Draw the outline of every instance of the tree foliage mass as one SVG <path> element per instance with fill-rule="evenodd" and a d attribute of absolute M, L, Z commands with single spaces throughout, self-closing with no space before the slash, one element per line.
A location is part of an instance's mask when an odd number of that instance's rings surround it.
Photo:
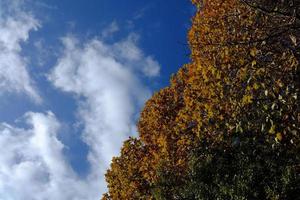
<path fill-rule="evenodd" d="M 155 94 L 145 105 L 138 123 L 139 138 L 131 138 L 124 143 L 119 157 L 115 157 L 106 175 L 109 190 L 102 199 L 124 200 L 133 199 L 167 199 L 232 199 L 236 200 L 249 199 L 299 199 L 300 183 L 300 134 L 300 104 L 299 100 L 300 80 L 299 73 L 300 53 L 300 0 L 191 0 L 197 9 L 188 34 L 188 41 L 191 51 L 191 62 L 185 65 L 171 78 L 170 85 Z"/>

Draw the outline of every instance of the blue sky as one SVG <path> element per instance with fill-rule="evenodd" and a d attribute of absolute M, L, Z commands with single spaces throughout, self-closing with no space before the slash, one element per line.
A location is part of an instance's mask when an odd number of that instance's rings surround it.
<path fill-rule="evenodd" d="M 103 176 L 113 156 L 117 155 L 124 139 L 137 135 L 135 124 L 145 101 L 156 91 L 168 84 L 171 74 L 176 72 L 180 66 L 189 61 L 189 51 L 186 45 L 186 35 L 194 9 L 188 0 L 151 0 L 128 0 L 124 1 L 108 0 L 43 0 L 39 1 L 29 0 L 0 0 L 0 152 L 2 156 L 0 160 L 0 200 L 46 199 L 64 200 L 69 199 L 99 199 L 106 188 Z"/>

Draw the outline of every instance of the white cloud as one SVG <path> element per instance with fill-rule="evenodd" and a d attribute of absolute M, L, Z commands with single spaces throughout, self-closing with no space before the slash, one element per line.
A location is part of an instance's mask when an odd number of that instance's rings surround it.
<path fill-rule="evenodd" d="M 143 52 L 137 45 L 139 39 L 138 35 L 134 34 L 130 34 L 126 39 L 120 42 L 116 43 L 111 47 L 111 51 L 115 59 L 120 61 L 124 63 L 130 67 L 143 73 L 145 76 L 150 77 L 154 77 L 159 75 L 160 71 L 160 66 L 158 62 L 151 56 L 146 56 Z"/>
<path fill-rule="evenodd" d="M 25 116 L 25 121 L 32 127 L 27 129 L 19 128 L 3 123 L 0 124 L 0 155 L 0 199 L 5 200 L 64 200 L 68 199 L 73 200 L 95 199 L 96 194 L 88 188 L 92 184 L 92 180 L 80 180 L 66 161 L 63 153 L 64 145 L 57 139 L 60 125 L 53 113 L 49 112 L 45 114 L 29 112 Z"/>
<path fill-rule="evenodd" d="M 160 67 L 159 63 L 150 56 L 147 56 L 145 60 L 145 63 L 143 69 L 142 68 L 143 73 L 150 77 L 153 77 L 159 75 L 160 71 Z"/>
<path fill-rule="evenodd" d="M 78 112 L 81 120 L 83 121 L 85 128 L 83 135 L 83 139 L 90 147 L 88 158 L 91 164 L 92 170 L 90 177 L 96 177 L 104 183 L 104 174 L 113 156 L 118 155 L 121 146 L 124 140 L 129 136 L 135 134 L 135 117 L 144 101 L 150 96 L 150 90 L 142 84 L 138 77 L 141 72 L 145 72 L 145 75 L 150 76 L 158 75 L 159 65 L 152 57 L 145 56 L 141 49 L 136 46 L 135 41 L 130 36 L 128 39 L 112 45 L 108 45 L 100 41 L 95 39 L 82 46 L 77 40 L 71 37 L 67 37 L 62 40 L 65 47 L 64 54 L 59 60 L 53 71 L 49 76 L 54 85 L 64 91 L 74 93 L 81 99 Z M 98 186 L 98 190 L 104 192 L 106 188 Z M 143 69 L 154 67 L 154 71 Z"/>
<path fill-rule="evenodd" d="M 4 13 L 6 13 L 4 9 L 6 7 L 2 1 L 0 1 L 1 10 L 0 19 L 0 94 L 3 94 L 5 92 L 10 92 L 25 93 L 31 97 L 37 102 L 42 101 L 36 90 L 31 79 L 27 69 L 27 65 L 26 60 L 21 54 L 22 48 L 20 43 L 27 41 L 29 36 L 30 31 L 38 29 L 39 25 L 38 21 L 31 15 L 27 13 L 23 12 L 18 9 L 18 1 L 12 1 L 12 2 L 7 10 L 10 10 L 8 15 Z"/>

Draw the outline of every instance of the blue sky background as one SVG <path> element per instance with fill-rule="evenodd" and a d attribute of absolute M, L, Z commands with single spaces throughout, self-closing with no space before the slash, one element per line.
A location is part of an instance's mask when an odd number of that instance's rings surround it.
<path fill-rule="evenodd" d="M 10 145 L 10 148 L 0 150 L 1 154 L 6 152 L 8 157 L 0 161 L 3 169 L 15 167 L 28 175 L 18 177 L 18 171 L 0 170 L 0 199 L 7 200 L 25 199 L 18 193 L 29 194 L 31 199 L 99 199 L 101 192 L 106 190 L 103 181 L 103 174 L 108 165 L 106 156 L 115 155 L 124 139 L 131 135 L 136 135 L 134 125 L 144 102 L 154 92 L 168 85 L 171 74 L 176 72 L 183 64 L 189 62 L 186 36 L 194 10 L 189 0 L 120 0 L 44 0 L 38 1 L 30 0 L 0 0 L 0 26 L 0 36 L 0 66 L 0 144 Z M 20 75 L 19 84 L 9 76 L 18 75 L 24 69 L 29 78 Z M 59 172 L 65 177 L 63 183 L 59 178 L 50 178 Z M 61 185 L 71 184 L 70 193 L 64 191 Z M 13 48 L 9 47 L 11 39 L 15 34 L 17 39 Z M 33 164 L 32 172 L 22 169 L 29 163 Z M 7 184 L 8 173 L 17 178 Z M 105 143 L 111 143 L 106 149 L 105 145 L 97 144 L 98 138 Z M 50 183 L 54 186 L 47 191 L 41 187 Z M 17 57 L 21 62 L 7 59 L 12 55 Z M 124 104 L 112 97 L 124 97 Z M 15 29 L 8 26 L 14 22 L 19 24 Z M 105 121 L 107 119 L 116 119 L 115 124 Z M 39 148 L 39 154 L 29 153 Z M 107 70 L 103 75 L 98 69 Z M 35 187 L 27 188 L 23 185 L 32 185 Z M 26 29 L 26 24 L 35 23 Z M 111 68 L 104 63 L 113 63 Z M 85 72 L 92 72 L 87 78 Z M 105 83 L 106 78 L 112 85 Z M 13 67 L 7 76 L 7 70 Z M 118 133 L 124 127 L 124 133 Z M 72 173 L 65 170 L 70 168 Z M 120 129 L 113 127 L 120 125 Z M 21 140 L 28 141 L 23 144 Z M 9 32 L 8 37 L 3 37 Z M 99 171 L 96 170 L 99 163 Z M 30 83 L 26 84 L 27 78 Z"/>

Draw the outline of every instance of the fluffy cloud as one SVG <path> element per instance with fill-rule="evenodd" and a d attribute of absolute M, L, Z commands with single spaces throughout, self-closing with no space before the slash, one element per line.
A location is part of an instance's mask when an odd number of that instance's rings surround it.
<path fill-rule="evenodd" d="M 52 112 L 42 113 L 29 112 L 22 118 L 27 124 L 24 128 L 0 122 L 0 199 L 7 200 L 25 200 L 29 199 L 36 200 L 90 200 L 99 199 L 102 193 L 106 191 L 106 184 L 104 178 L 104 174 L 113 156 L 117 156 L 123 142 L 128 136 L 137 134 L 135 123 L 138 112 L 145 101 L 151 94 L 150 90 L 140 79 L 145 78 L 149 79 L 159 75 L 160 69 L 159 63 L 151 56 L 145 54 L 138 46 L 138 35 L 132 34 L 127 38 L 113 44 L 108 44 L 98 39 L 94 39 L 84 43 L 73 37 L 66 37 L 62 39 L 63 47 L 63 53 L 58 59 L 56 64 L 48 76 L 51 83 L 57 88 L 74 96 L 78 104 L 78 121 L 84 125 L 82 139 L 88 146 L 88 161 L 90 165 L 90 171 L 86 177 L 79 177 L 73 169 L 64 153 L 65 146 L 63 142 L 58 139 L 61 125 Z M 28 40 L 30 31 L 38 29 L 39 23 L 33 16 L 18 9 L 11 9 L 12 14 L 0 14 L 0 94 L 4 92 L 12 92 L 25 93 L 38 102 L 41 100 L 35 88 L 28 71 L 25 58 L 21 56 L 22 52 L 22 43 Z M 102 33 L 112 34 L 118 29 L 117 24 L 113 24 Z M 14 0 L 10 5 L 17 8 L 19 0 Z M 2 0 L 0 0 L 0 6 L 4 5 Z"/>
<path fill-rule="evenodd" d="M 104 181 L 103 175 L 109 164 L 113 156 L 117 155 L 124 140 L 136 132 L 135 125 L 135 117 L 140 107 L 150 95 L 150 91 L 142 84 L 137 75 L 143 72 L 145 76 L 151 76 L 158 75 L 159 71 L 159 65 L 153 58 L 144 55 L 141 49 L 137 47 L 131 35 L 125 40 L 109 46 L 101 41 L 95 39 L 83 45 L 75 39 L 71 37 L 67 37 L 62 40 L 65 47 L 64 54 L 59 60 L 49 77 L 55 86 L 66 92 L 70 92 L 76 95 L 80 99 L 85 99 L 80 101 L 78 113 L 85 127 L 83 135 L 83 139 L 90 147 L 88 158 L 92 168 L 92 172 L 91 177 L 98 177 L 98 179 Z M 155 70 L 153 71 L 149 70 L 152 66 Z M 102 188 L 102 193 L 105 189 L 106 188 Z"/>
<path fill-rule="evenodd" d="M 129 68 L 135 68 L 135 70 L 138 70 L 148 77 L 154 77 L 159 75 L 160 71 L 160 66 L 158 62 L 151 56 L 145 56 L 143 52 L 137 45 L 137 43 L 139 39 L 138 35 L 134 34 L 131 34 L 124 40 L 114 44 L 110 49 L 115 59 L 121 61 L 121 62 L 126 64 Z"/>
<path fill-rule="evenodd" d="M 34 99 L 35 101 L 40 102 L 41 100 L 33 85 L 32 81 L 29 75 L 26 64 L 26 59 L 21 56 L 22 46 L 21 48 L 21 43 L 26 41 L 29 36 L 29 32 L 32 30 L 37 30 L 39 26 L 38 21 L 34 17 L 27 13 L 23 12 L 18 9 L 18 1 L 12 1 L 12 4 L 5 5 L 3 1 L 0 1 L 1 10 L 0 15 L 0 94 L 4 92 L 10 92 L 25 93 Z M 10 14 L 6 14 L 7 11 Z"/>
<path fill-rule="evenodd" d="M 61 200 L 70 199 L 74 200 L 93 199 L 93 193 L 89 189 L 89 181 L 79 180 L 76 175 L 68 164 L 63 154 L 63 150 L 64 146 L 57 138 L 60 125 L 53 113 L 49 112 L 45 114 L 28 112 L 24 118 L 30 127 L 26 129 L 14 127 L 4 123 L 0 123 L 0 155 L 0 199 L 7 200 L 50 200 L 54 199 Z"/>

